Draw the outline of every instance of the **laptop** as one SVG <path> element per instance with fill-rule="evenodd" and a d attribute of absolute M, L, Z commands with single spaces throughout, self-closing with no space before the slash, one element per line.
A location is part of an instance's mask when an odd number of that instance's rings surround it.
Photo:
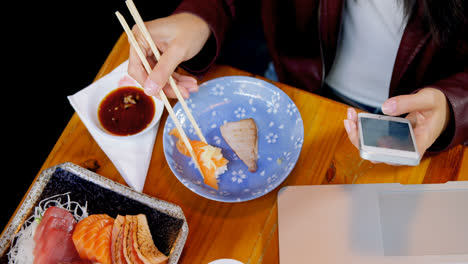
<path fill-rule="evenodd" d="M 350 263 L 450 263 L 454 264 L 468 263 L 468 182 L 448 182 L 443 184 L 402 185 L 397 183 L 379 184 L 292 186 L 284 187 L 278 194 L 279 255 L 281 264 L 321 263 L 319 264 Z"/>

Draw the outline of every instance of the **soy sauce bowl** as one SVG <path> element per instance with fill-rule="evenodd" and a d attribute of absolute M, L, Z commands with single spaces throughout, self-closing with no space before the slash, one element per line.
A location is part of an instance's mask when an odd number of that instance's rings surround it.
<path fill-rule="evenodd" d="M 141 87 L 135 86 L 124 86 L 116 88 L 106 87 L 101 87 L 95 97 L 93 104 L 93 122 L 99 132 L 106 136 L 116 138 L 128 138 L 138 136 L 147 132 L 153 128 L 160 120 L 164 107 L 161 101 L 153 97 L 146 95 Z"/>

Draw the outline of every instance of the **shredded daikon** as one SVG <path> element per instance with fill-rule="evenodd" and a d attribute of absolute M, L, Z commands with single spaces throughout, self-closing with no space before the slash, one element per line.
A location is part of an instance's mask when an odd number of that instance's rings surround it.
<path fill-rule="evenodd" d="M 26 220 L 19 231 L 12 237 L 12 244 L 8 256 L 10 264 L 26 264 L 33 263 L 34 257 L 33 252 L 35 244 L 33 239 L 35 231 L 48 207 L 54 206 L 68 210 L 78 222 L 87 217 L 88 216 L 87 209 L 87 203 L 83 206 L 76 202 L 70 200 L 70 192 L 67 193 L 55 195 L 39 202 L 38 206 L 35 207 L 33 215 Z"/>

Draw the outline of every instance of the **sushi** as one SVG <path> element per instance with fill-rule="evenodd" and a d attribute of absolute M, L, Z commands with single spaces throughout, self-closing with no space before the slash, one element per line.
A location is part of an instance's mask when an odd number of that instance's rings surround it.
<path fill-rule="evenodd" d="M 257 170 L 258 148 L 258 144 L 257 127 L 253 119 L 249 118 L 234 122 L 230 122 L 223 124 L 220 128 L 221 134 L 222 136 L 229 146 L 248 168 L 249 172 L 254 172 Z"/>
<path fill-rule="evenodd" d="M 205 143 L 201 141 L 194 140 L 190 140 L 193 149 L 204 176 L 204 183 L 209 186 L 217 190 L 218 190 L 217 177 L 225 172 L 227 169 L 228 160 L 224 158 L 221 152 L 221 149 L 210 145 Z M 188 150 L 181 139 L 180 135 L 177 129 L 172 129 L 169 134 L 178 138 L 176 145 L 176 147 L 180 153 L 186 156 L 191 157 Z"/>

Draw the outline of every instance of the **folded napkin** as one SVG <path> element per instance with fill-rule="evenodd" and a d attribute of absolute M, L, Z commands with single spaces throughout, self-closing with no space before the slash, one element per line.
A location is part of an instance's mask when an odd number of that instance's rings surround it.
<path fill-rule="evenodd" d="M 102 98 L 111 91 L 122 86 L 139 86 L 139 84 L 127 74 L 128 61 L 125 61 L 111 72 L 78 92 L 68 97 L 70 103 L 99 146 L 107 155 L 128 185 L 141 193 L 145 182 L 159 125 L 159 121 L 149 130 L 141 134 L 127 137 L 108 136 L 98 124 L 97 110 Z M 156 100 L 156 118 L 160 119 L 164 106 L 160 100 Z"/>

